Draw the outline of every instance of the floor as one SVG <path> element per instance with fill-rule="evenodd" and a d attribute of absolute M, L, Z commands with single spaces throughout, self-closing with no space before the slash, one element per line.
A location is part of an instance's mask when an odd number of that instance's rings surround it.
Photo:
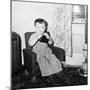
<path fill-rule="evenodd" d="M 17 74 L 17 75 L 12 78 L 12 88 L 13 90 L 17 89 L 21 89 L 36 88 L 51 87 L 55 87 L 66 86 L 70 86 L 83 85 L 87 85 L 87 77 L 80 76 L 80 75 L 77 70 L 79 68 L 75 67 L 64 67 L 63 71 L 61 73 L 59 78 L 58 79 L 54 77 L 53 80 L 54 78 L 54 83 L 48 83 L 47 80 L 43 79 L 45 78 L 39 77 L 37 82 L 33 83 L 30 79 L 29 74 L 25 73 L 25 71 L 23 70 Z"/>

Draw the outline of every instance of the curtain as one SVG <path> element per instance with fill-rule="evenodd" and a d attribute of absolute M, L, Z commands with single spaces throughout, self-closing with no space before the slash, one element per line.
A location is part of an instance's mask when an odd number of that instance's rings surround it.
<path fill-rule="evenodd" d="M 71 27 L 72 13 L 72 5 L 66 5 L 63 4 L 55 6 L 55 9 L 53 15 L 53 27 L 52 25 L 53 29 L 52 30 L 54 42 L 55 42 L 55 46 L 62 48 L 66 51 L 66 55 L 68 56 L 72 56 L 72 45 L 71 47 L 72 43 L 72 38 L 71 34 L 72 36 Z"/>

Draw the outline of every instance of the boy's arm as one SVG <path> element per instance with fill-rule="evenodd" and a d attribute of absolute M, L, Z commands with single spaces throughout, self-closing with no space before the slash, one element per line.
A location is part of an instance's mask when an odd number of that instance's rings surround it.
<path fill-rule="evenodd" d="M 34 34 L 33 36 L 31 36 L 29 40 L 29 44 L 30 46 L 34 46 L 35 44 L 41 36 L 36 37 Z"/>

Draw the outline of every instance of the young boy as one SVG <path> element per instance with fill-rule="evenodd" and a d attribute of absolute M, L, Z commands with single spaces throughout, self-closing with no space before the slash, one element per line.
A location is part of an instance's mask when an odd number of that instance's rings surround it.
<path fill-rule="evenodd" d="M 49 48 L 50 47 L 48 46 L 53 44 L 53 40 L 51 39 L 50 35 L 47 31 L 48 25 L 47 21 L 46 21 L 43 19 L 39 18 L 35 20 L 34 24 L 36 32 L 31 36 L 29 42 L 30 46 L 33 46 L 33 53 L 34 51 L 37 55 L 37 61 L 39 65 L 41 72 L 42 77 L 50 77 L 54 74 L 58 73 L 58 72 L 62 71 L 62 68 L 61 63 L 52 52 L 53 51 Z"/>

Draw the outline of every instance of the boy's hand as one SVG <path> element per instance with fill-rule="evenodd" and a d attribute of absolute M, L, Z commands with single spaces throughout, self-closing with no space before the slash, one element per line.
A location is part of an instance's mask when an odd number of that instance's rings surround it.
<path fill-rule="evenodd" d="M 47 33 L 42 34 L 45 35 L 48 40 L 50 37 Z"/>
<path fill-rule="evenodd" d="M 51 45 L 53 43 L 52 39 L 49 39 L 48 43 Z"/>

